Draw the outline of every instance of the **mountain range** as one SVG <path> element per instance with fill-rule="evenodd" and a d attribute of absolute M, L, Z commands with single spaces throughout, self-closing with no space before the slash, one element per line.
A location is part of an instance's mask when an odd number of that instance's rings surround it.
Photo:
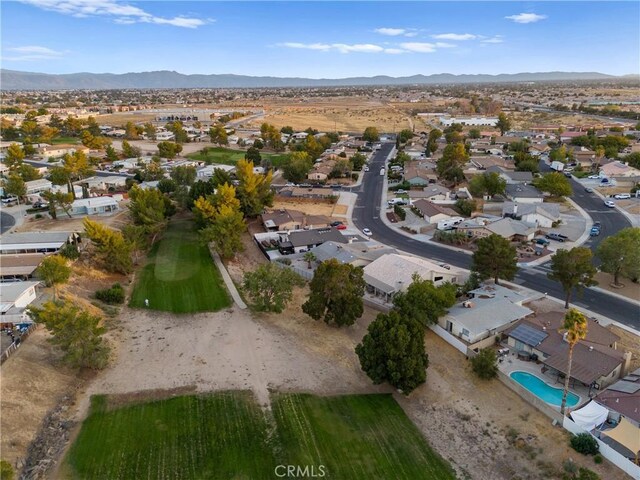
<path fill-rule="evenodd" d="M 545 72 L 489 75 L 485 74 L 469 74 L 455 75 L 446 73 L 429 75 L 417 75 L 402 77 L 381 76 L 365 77 L 353 77 L 337 79 L 316 79 L 291 77 L 252 76 L 228 74 L 197 74 L 187 75 L 172 71 L 157 71 L 119 74 L 103 73 L 44 74 L 0 69 L 0 85 L 3 90 L 123 89 L 164 88 L 251 88 L 368 86 L 491 83 L 599 80 L 608 80 L 628 78 L 638 78 L 637 74 L 620 77 L 594 72 Z"/>

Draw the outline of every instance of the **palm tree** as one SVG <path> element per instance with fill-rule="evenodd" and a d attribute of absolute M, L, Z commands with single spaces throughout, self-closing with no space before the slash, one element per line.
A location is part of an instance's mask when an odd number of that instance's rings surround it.
<path fill-rule="evenodd" d="M 565 333 L 566 339 L 569 345 L 568 365 L 566 374 L 562 400 L 561 405 L 561 414 L 564 415 L 571 371 L 573 350 L 578 341 L 585 339 L 587 334 L 587 319 L 582 313 L 577 310 L 572 308 L 565 315 L 563 327 L 566 331 Z"/>
<path fill-rule="evenodd" d="M 312 252 L 308 251 L 310 252 L 306 252 L 303 258 L 304 260 L 308 262 L 308 269 L 311 269 L 311 263 L 317 259 L 316 255 Z"/>
<path fill-rule="evenodd" d="M 593 169 L 597 174 L 600 168 L 600 164 L 602 159 L 605 155 L 605 150 L 603 146 L 600 145 L 596 147 L 595 152 L 595 158 L 596 160 L 595 165 Z"/>

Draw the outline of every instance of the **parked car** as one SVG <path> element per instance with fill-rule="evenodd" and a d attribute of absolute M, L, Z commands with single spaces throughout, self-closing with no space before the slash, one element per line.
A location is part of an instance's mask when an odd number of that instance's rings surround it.
<path fill-rule="evenodd" d="M 601 178 L 600 175 L 592 175 L 588 176 L 588 179 L 599 179 Z"/>
<path fill-rule="evenodd" d="M 593 223 L 593 227 L 595 227 L 599 229 L 601 229 L 601 223 L 600 221 L 596 221 Z"/>
<path fill-rule="evenodd" d="M 535 240 L 534 238 L 534 243 L 539 245 L 546 246 L 547 246 L 551 243 L 545 238 L 536 238 Z"/>
<path fill-rule="evenodd" d="M 396 194 L 403 194 L 407 193 L 406 190 L 402 189 L 398 189 L 396 192 Z"/>
<path fill-rule="evenodd" d="M 613 197 L 616 199 L 630 199 L 632 195 L 625 193 L 621 194 L 617 194 Z"/>
<path fill-rule="evenodd" d="M 557 241 L 562 243 L 569 239 L 567 238 L 569 237 L 558 233 L 552 232 L 547 234 L 544 236 L 548 239 Z"/>
<path fill-rule="evenodd" d="M 450 265 L 443 263 L 438 265 L 441 266 L 439 267 L 446 269 L 446 270 L 450 270 Z"/>
<path fill-rule="evenodd" d="M 336 226 L 336 229 L 339 230 L 343 230 L 347 229 L 347 226 L 344 224 L 340 224 Z"/>
<path fill-rule="evenodd" d="M 564 172 L 564 176 L 568 178 L 571 178 L 572 177 L 572 173 L 567 171 L 568 172 Z"/>
<path fill-rule="evenodd" d="M 369 172 L 369 170 L 370 170 L 368 166 L 365 165 L 363 168 L 364 172 Z"/>
<path fill-rule="evenodd" d="M 585 192 L 589 193 L 593 193 L 594 189 L 593 191 L 593 188 L 589 187 L 585 187 Z"/>
<path fill-rule="evenodd" d="M 368 236 L 368 237 L 372 236 L 372 233 L 370 229 L 368 228 L 364 228 L 362 231 L 364 235 Z"/>
<path fill-rule="evenodd" d="M 614 202 L 610 200 L 606 200 L 604 203 L 605 206 L 611 208 L 615 208 L 615 202 Z"/>
<path fill-rule="evenodd" d="M 335 222 L 331 222 L 330 225 L 332 227 L 336 227 L 343 224 L 343 222 L 341 221 L 333 221 Z"/>

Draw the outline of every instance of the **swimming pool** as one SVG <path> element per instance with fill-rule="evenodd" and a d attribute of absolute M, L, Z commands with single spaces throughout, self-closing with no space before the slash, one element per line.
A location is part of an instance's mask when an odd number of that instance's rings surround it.
<path fill-rule="evenodd" d="M 535 375 L 521 371 L 515 371 L 510 374 L 511 378 L 538 397 L 544 401 L 558 407 L 561 406 L 563 392 L 563 388 L 556 388 L 549 385 Z M 579 397 L 572 392 L 568 392 L 566 405 L 569 407 L 575 406 L 579 401 Z"/>

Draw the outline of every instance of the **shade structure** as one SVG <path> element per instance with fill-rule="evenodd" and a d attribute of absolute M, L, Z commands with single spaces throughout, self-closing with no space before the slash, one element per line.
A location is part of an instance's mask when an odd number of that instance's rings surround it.
<path fill-rule="evenodd" d="M 628 449 L 636 455 L 636 462 L 637 462 L 640 449 L 640 429 L 627 420 L 626 418 L 622 417 L 620 422 L 614 429 L 602 432 L 602 434 L 614 440 Z"/>
<path fill-rule="evenodd" d="M 609 410 L 601 405 L 594 401 L 590 401 L 590 402 L 578 410 L 572 411 L 570 415 L 574 422 L 585 430 L 589 432 L 606 421 L 609 413 Z"/>

